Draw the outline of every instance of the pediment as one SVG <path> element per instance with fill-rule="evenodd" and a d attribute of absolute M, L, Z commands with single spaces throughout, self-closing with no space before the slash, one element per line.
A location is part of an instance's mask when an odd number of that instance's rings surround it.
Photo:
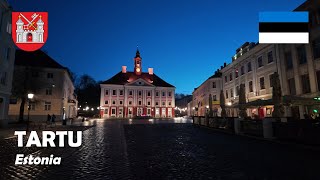
<path fill-rule="evenodd" d="M 154 85 L 143 79 L 141 78 L 139 78 L 133 81 L 128 83 L 127 86 L 154 86 Z"/>

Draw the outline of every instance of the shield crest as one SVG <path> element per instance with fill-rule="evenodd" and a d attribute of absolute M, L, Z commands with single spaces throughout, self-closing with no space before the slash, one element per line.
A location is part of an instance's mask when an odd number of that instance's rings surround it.
<path fill-rule="evenodd" d="M 12 12 L 12 38 L 17 47 L 25 51 L 35 51 L 39 49 L 44 45 L 47 40 L 48 36 L 48 13 L 46 12 Z"/>

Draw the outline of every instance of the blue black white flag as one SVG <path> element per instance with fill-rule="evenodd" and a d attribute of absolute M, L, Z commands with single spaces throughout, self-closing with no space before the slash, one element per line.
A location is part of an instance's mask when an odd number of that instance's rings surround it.
<path fill-rule="evenodd" d="M 281 43 L 291 44 L 289 43 L 296 44 L 300 44 L 298 43 L 304 44 L 309 43 L 308 14 L 308 12 L 261 12 L 259 15 L 259 43 L 276 43 L 283 44 Z"/>

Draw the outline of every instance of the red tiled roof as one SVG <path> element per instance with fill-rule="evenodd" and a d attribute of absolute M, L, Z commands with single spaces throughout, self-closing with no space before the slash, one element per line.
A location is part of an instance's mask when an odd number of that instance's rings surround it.
<path fill-rule="evenodd" d="M 142 73 L 141 75 L 137 75 L 133 72 L 127 72 L 125 73 L 119 72 L 111 78 L 101 83 L 102 84 L 109 84 L 124 85 L 129 83 L 128 80 L 131 82 L 132 82 L 140 78 L 146 81 L 155 86 L 162 87 L 174 87 L 174 86 L 166 82 L 155 74 L 151 75 L 148 73 Z"/>

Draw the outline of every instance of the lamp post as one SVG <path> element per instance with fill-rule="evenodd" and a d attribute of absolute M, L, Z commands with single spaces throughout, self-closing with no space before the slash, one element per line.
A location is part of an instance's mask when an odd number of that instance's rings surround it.
<path fill-rule="evenodd" d="M 30 105 L 30 101 L 33 99 L 34 95 L 35 94 L 30 93 L 27 95 L 28 99 L 28 111 L 27 126 L 27 132 L 29 128 L 30 114 L 30 109 L 31 109 Z"/>

